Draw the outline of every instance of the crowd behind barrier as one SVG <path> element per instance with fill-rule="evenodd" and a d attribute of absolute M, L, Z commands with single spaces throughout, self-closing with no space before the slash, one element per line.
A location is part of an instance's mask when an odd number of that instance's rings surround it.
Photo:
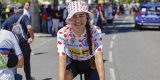
<path fill-rule="evenodd" d="M 40 12 L 39 15 L 40 19 L 39 17 L 40 27 L 39 25 L 40 31 L 38 32 L 44 33 L 48 33 L 53 35 L 51 36 L 56 36 L 58 30 L 63 27 L 66 23 L 65 20 L 68 14 L 68 12 L 66 6 L 68 4 L 63 3 L 61 4 L 59 4 L 57 8 L 56 6 L 53 10 L 51 6 L 52 5 L 39 5 Z M 106 26 L 108 25 L 112 25 L 114 17 L 120 14 L 125 14 L 125 12 L 124 5 L 122 4 L 118 4 L 118 5 L 114 3 L 110 3 L 111 2 L 102 4 L 95 3 L 89 4 L 89 9 L 93 14 L 94 21 L 93 19 L 92 23 L 98 26 L 102 29 Z M 9 17 L 15 13 L 16 9 L 18 9 L 23 8 L 20 6 L 16 7 L 10 6 L 12 5 L 8 5 L 5 7 L 1 2 L 0 4 L 0 24 L 2 24 L 5 19 Z M 130 10 L 131 12 L 131 9 Z"/>

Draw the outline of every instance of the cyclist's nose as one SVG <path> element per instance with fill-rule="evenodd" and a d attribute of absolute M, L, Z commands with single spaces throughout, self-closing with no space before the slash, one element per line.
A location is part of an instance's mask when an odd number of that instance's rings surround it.
<path fill-rule="evenodd" d="M 81 18 L 78 16 L 76 16 L 75 19 L 77 22 L 80 21 Z"/>

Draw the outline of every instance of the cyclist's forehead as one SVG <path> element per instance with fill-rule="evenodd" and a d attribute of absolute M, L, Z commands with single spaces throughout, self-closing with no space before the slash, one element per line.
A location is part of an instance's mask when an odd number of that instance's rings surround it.
<path fill-rule="evenodd" d="M 76 13 L 72 16 L 84 15 L 86 15 L 86 13 L 84 12 L 78 12 Z"/>

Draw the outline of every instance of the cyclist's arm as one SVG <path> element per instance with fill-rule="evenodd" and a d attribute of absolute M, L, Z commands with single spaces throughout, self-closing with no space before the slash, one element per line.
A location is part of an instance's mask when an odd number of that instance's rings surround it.
<path fill-rule="evenodd" d="M 66 56 L 59 56 L 58 59 L 58 80 L 66 80 L 64 78 L 66 65 Z"/>
<path fill-rule="evenodd" d="M 98 72 L 100 80 L 106 80 L 105 77 L 105 70 L 103 60 L 102 47 L 102 40 L 101 31 L 98 27 L 96 30 L 97 34 L 96 32 L 93 37 L 95 41 L 96 40 L 95 42 L 94 40 L 94 45 L 96 45 L 93 49 L 94 53 L 93 51 L 95 58 L 95 60 L 96 68 Z"/>
<path fill-rule="evenodd" d="M 65 45 L 65 43 L 64 45 L 65 41 L 64 37 L 63 32 L 60 31 L 62 30 L 58 31 L 57 36 L 57 45 L 58 59 L 58 80 L 65 80 L 64 77 L 65 77 L 66 63 L 66 54 L 64 49 Z"/>
<path fill-rule="evenodd" d="M 100 80 L 106 80 L 105 77 L 105 71 L 104 66 L 102 53 L 101 52 L 97 52 L 96 54 L 95 52 L 95 62 L 96 66 L 99 76 Z"/>

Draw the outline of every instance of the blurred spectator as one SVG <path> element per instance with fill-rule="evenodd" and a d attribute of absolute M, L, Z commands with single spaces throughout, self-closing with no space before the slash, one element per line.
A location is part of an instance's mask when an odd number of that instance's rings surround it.
<path fill-rule="evenodd" d="M 3 9 L 2 3 L 0 0 L 0 12 L 3 12 L 2 11 L 2 7 Z M 0 13 L 0 14 L 1 14 L 2 13 Z"/>
<path fill-rule="evenodd" d="M 5 15 L 7 19 L 9 17 L 10 9 L 10 5 L 7 5 L 7 6 L 5 10 L 5 14 L 7 15 Z"/>
<path fill-rule="evenodd" d="M 67 17 L 67 12 L 66 5 L 63 1 L 62 4 L 61 2 L 59 6 L 59 10 L 60 16 L 59 14 L 60 19 L 59 17 L 60 20 L 59 23 L 59 28 L 62 28 L 65 24 L 65 20 Z"/>
<path fill-rule="evenodd" d="M 120 4 L 120 13 L 123 14 L 124 14 L 124 8 L 123 4 Z"/>
<path fill-rule="evenodd" d="M 136 0 L 132 6 L 132 14 L 134 15 L 136 11 L 137 11 L 139 7 L 139 4 Z"/>
<path fill-rule="evenodd" d="M 93 23 L 91 24 L 97 25 L 97 21 L 99 14 L 97 7 L 97 5 L 96 4 L 92 4 L 91 6 L 91 10 L 90 11 L 93 15 L 92 14 L 93 20 L 91 22 Z"/>
<path fill-rule="evenodd" d="M 96 25 L 97 24 L 96 26 L 100 27 L 102 30 L 105 22 L 104 16 L 104 12 L 102 8 L 102 4 L 98 4 L 98 12 L 97 17 L 98 15 L 97 21 Z"/>
<path fill-rule="evenodd" d="M 66 23 L 65 19 L 67 18 L 68 12 L 65 6 L 63 13 L 63 23 L 64 21 L 63 25 L 66 25 Z"/>
<path fill-rule="evenodd" d="M 48 13 L 47 21 L 48 33 L 50 33 L 51 35 L 52 31 L 53 24 L 52 19 L 52 15 L 51 11 L 52 13 L 51 5 L 48 5 L 48 7 L 46 9 Z"/>
<path fill-rule="evenodd" d="M 46 9 L 45 7 L 42 13 L 42 19 L 41 17 L 42 21 L 41 25 L 42 29 L 42 32 L 47 33 L 48 31 L 46 30 L 48 30 L 47 26 L 48 28 L 47 23 L 48 20 L 46 19 L 48 18 L 48 14 Z"/>
<path fill-rule="evenodd" d="M 113 10 L 112 15 L 115 16 L 116 14 L 117 9 L 117 5 L 115 4 L 113 4 L 112 7 Z"/>
<path fill-rule="evenodd" d="M 60 14 L 58 10 L 59 9 L 55 7 L 52 12 L 52 17 L 53 25 L 52 30 L 52 34 L 54 37 L 57 33 L 59 26 L 59 21 L 60 15 L 58 14 Z"/>
<path fill-rule="evenodd" d="M 106 20 L 107 24 L 111 25 L 113 22 L 113 17 L 112 12 L 113 14 L 112 4 L 111 3 L 107 3 L 106 8 L 106 13 L 107 15 L 105 17 L 107 21 Z"/>
<path fill-rule="evenodd" d="M 24 5 L 23 11 L 23 15 L 27 15 L 28 17 L 29 19 L 30 17 L 30 15 L 28 10 L 29 10 L 30 5 L 27 1 Z"/>
<path fill-rule="evenodd" d="M 42 14 L 45 7 L 45 5 L 41 5 L 40 8 L 40 32 L 42 32 L 42 25 L 41 27 L 42 23 Z"/>

